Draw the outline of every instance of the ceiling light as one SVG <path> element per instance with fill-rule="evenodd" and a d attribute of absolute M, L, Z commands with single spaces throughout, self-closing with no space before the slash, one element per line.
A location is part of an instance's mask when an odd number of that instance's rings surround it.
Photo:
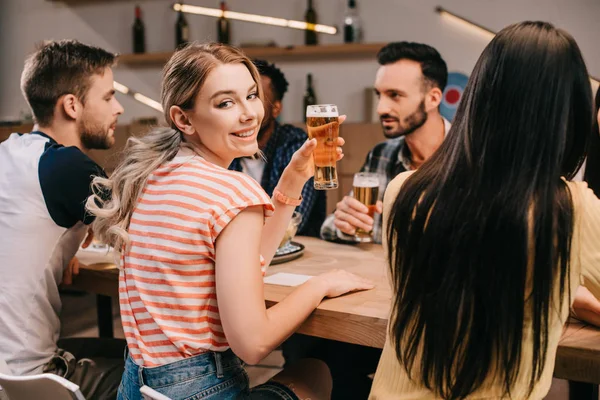
<path fill-rule="evenodd" d="M 132 97 L 136 100 L 158 111 L 163 112 L 162 105 L 158 102 L 140 93 L 136 92 L 132 90 L 126 86 L 118 82 L 114 81 L 113 86 L 115 90 L 119 92 L 127 95 Z"/>
<path fill-rule="evenodd" d="M 216 17 L 224 17 L 233 20 L 238 20 L 248 22 L 258 23 L 282 27 L 304 30 L 313 30 L 320 33 L 324 33 L 334 35 L 338 32 L 335 26 L 308 23 L 303 21 L 289 20 L 281 18 L 236 12 L 212 8 L 188 5 L 186 4 L 175 3 L 173 6 L 174 11 Z"/>

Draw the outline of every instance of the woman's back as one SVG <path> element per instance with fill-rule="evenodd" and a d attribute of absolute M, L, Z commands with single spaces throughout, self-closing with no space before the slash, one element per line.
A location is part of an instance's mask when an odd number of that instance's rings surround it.
<path fill-rule="evenodd" d="M 569 314 L 569 296 L 567 290 L 574 293 L 583 280 L 596 297 L 600 297 L 600 246 L 596 245 L 600 242 L 600 201 L 584 182 L 568 182 L 567 185 L 572 196 L 575 214 L 573 236 L 571 250 L 570 279 L 570 288 L 565 287 L 562 296 L 563 301 L 559 312 L 552 311 L 549 316 L 546 360 L 539 380 L 528 398 L 532 359 L 532 350 L 531 341 L 533 333 L 530 316 L 525 315 L 523 327 L 522 352 L 520 356 L 520 373 L 511 392 L 512 399 L 542 399 L 547 393 L 551 384 L 557 347 L 566 320 Z M 378 367 L 370 397 L 372 399 L 442 399 L 416 380 L 410 380 L 405 369 L 399 362 L 395 352 L 395 344 L 388 335 L 382 356 Z M 386 191 L 386 197 L 384 201 L 384 223 L 388 225 L 390 212 L 405 180 L 413 173 L 408 172 L 400 175 L 390 183 Z M 496 399 L 505 398 L 503 382 L 494 382 L 488 379 L 480 388 L 469 396 L 470 398 L 485 399 Z M 561 298 L 558 284 L 554 292 L 554 300 Z M 418 359 L 413 368 L 414 371 L 419 371 L 420 365 Z M 483 332 L 469 332 L 469 335 L 475 336 Z M 383 242 L 387 253 L 387 237 Z M 485 286 L 485 282 L 480 283 Z"/>
<path fill-rule="evenodd" d="M 570 279 L 579 272 L 577 219 L 581 204 L 575 204 L 579 192 L 561 178 L 572 179 L 584 159 L 592 121 L 591 92 L 586 67 L 576 42 L 569 34 L 543 22 L 524 22 L 504 28 L 487 46 L 477 62 L 461 99 L 451 130 L 437 152 L 400 187 L 387 190 L 386 239 L 394 293 L 389 336 L 395 358 L 413 380 L 440 398 L 453 399 L 476 397 L 482 392 L 491 398 L 503 396 L 517 398 L 537 397 L 541 381 L 549 379 L 562 324 L 567 314 L 571 288 L 579 279 Z"/>
<path fill-rule="evenodd" d="M 140 365 L 150 367 L 165 364 L 208 351 L 224 351 L 229 347 L 220 320 L 215 287 L 215 241 L 220 232 L 237 213 L 251 205 L 264 205 L 267 212 L 272 210 L 270 199 L 257 183 L 245 175 L 221 168 L 184 149 L 173 159 L 151 174 L 133 212 L 128 232 L 132 246 L 124 255 L 124 267 L 120 275 L 120 297 L 122 321 L 132 358 Z"/>

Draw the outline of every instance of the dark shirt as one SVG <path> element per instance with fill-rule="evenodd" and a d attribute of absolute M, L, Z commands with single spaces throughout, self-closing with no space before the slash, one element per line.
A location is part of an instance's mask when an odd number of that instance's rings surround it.
<path fill-rule="evenodd" d="M 95 218 L 85 210 L 86 199 L 91 195 L 91 183 L 94 176 L 106 177 L 102 168 L 78 148 L 73 146 L 65 147 L 57 143 L 43 132 L 35 131 L 30 134 L 37 134 L 48 139 L 43 153 L 40 157 L 38 171 L 40 184 L 45 202 L 50 215 L 57 225 L 68 228 L 74 225 L 79 221 L 89 224 Z"/>

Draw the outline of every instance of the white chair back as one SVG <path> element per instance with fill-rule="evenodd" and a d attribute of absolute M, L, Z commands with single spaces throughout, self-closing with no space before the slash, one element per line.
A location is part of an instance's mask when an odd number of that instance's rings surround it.
<path fill-rule="evenodd" d="M 141 393 L 144 400 L 173 400 L 168 397 L 147 386 L 142 386 L 140 390 Z"/>
<path fill-rule="evenodd" d="M 11 374 L 11 372 L 8 366 L 4 360 L 5 359 L 0 359 L 0 373 L 7 374 Z M 0 387 L 0 400 L 9 400 L 6 394 L 3 390 L 1 386 Z"/>
<path fill-rule="evenodd" d="M 0 373 L 5 374 L 12 374 L 12 372 L 8 366 L 4 359 L 0 359 Z M 9 400 L 6 394 L 3 390 L 1 386 L 0 387 L 0 400 Z"/>
<path fill-rule="evenodd" d="M 3 360 L 5 359 L 0 359 L 0 373 L 5 374 L 12 374 L 12 372 L 5 361 Z"/>
<path fill-rule="evenodd" d="M 29 400 L 33 399 L 40 400 L 85 400 L 79 388 L 79 386 L 61 377 L 51 374 L 44 374 L 28 376 L 13 376 L 0 373 L 0 386 L 3 390 L 10 400 Z"/>

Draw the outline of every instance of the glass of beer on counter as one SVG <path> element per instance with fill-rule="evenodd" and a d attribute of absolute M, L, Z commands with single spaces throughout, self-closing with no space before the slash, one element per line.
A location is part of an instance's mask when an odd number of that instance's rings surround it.
<path fill-rule="evenodd" d="M 322 105 L 308 105 L 306 112 L 307 117 L 306 121 L 309 139 L 317 139 L 317 146 L 313 153 L 315 173 L 314 178 L 314 188 L 318 190 L 326 190 L 338 188 L 338 180 L 336 168 L 337 150 L 337 140 L 339 133 L 338 109 L 336 105 L 330 104 Z"/>
<path fill-rule="evenodd" d="M 379 192 L 379 176 L 375 173 L 362 172 L 354 174 L 353 185 L 353 197 L 363 204 L 368 207 L 368 215 L 373 219 L 376 208 Z M 355 241 L 360 242 L 372 242 L 372 232 L 368 232 L 357 227 L 355 235 Z"/>

